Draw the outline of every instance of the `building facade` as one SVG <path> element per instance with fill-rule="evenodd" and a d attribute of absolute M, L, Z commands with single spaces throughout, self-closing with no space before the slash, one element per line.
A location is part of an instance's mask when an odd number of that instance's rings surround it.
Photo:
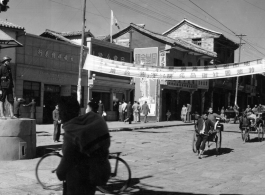
<path fill-rule="evenodd" d="M 129 24 L 131 25 L 113 36 L 114 43 L 134 49 L 134 63 L 145 65 L 149 64 L 144 60 L 137 60 L 137 53 L 139 49 L 157 48 L 158 61 L 157 66 L 173 67 L 186 66 L 193 66 L 202 65 L 216 57 L 216 53 L 203 48 L 193 43 L 191 43 L 182 39 L 175 39 L 147 30 L 141 25 Z M 203 95 L 209 88 L 209 80 L 197 81 L 166 81 L 157 81 L 155 98 L 156 100 L 156 105 L 154 117 L 159 121 L 166 120 L 166 114 L 167 110 L 170 110 L 172 114 L 172 120 L 180 119 L 181 109 L 183 105 L 191 104 L 193 113 L 195 111 L 199 112 L 204 108 L 205 99 Z M 140 89 L 136 84 L 135 91 L 139 94 Z M 139 95 L 135 97 L 138 102 L 139 100 Z M 108 36 L 104 41 L 109 41 Z M 143 56 L 140 58 L 144 58 L 144 54 Z"/>

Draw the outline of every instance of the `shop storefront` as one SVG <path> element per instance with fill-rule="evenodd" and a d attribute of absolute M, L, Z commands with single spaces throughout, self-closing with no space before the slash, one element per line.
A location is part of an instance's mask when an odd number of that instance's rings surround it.
<path fill-rule="evenodd" d="M 14 76 L 15 84 L 15 91 L 16 97 L 23 97 L 28 104 L 33 97 L 37 105 L 36 118 L 38 123 L 52 123 L 52 112 L 54 109 L 58 99 L 61 96 L 76 96 L 78 73 L 78 69 L 80 46 L 35 35 L 28 34 L 17 39 L 25 46 L 16 50 L 15 78 Z M 82 71 L 82 98 L 81 111 L 84 112 L 85 106 L 84 106 L 87 101 L 87 71 Z M 29 107 L 21 107 L 21 117 L 29 117 Z"/>

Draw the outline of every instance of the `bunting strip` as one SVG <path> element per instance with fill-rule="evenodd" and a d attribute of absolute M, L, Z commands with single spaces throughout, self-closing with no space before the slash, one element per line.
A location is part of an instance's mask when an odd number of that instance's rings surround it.
<path fill-rule="evenodd" d="M 92 55 L 87 55 L 85 63 L 83 69 L 92 71 L 121 76 L 152 79 L 169 80 L 196 80 L 213 79 L 235 77 L 256 74 L 265 72 L 265 59 L 261 59 L 239 63 L 224 64 L 220 65 L 198 66 L 194 66 L 170 67 L 150 66 L 140 65 L 107 59 Z"/>

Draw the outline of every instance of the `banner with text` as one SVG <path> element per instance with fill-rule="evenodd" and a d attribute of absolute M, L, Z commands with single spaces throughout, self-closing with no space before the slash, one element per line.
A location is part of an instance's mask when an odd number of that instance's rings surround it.
<path fill-rule="evenodd" d="M 117 61 L 106 59 L 91 55 L 87 55 L 87 56 L 83 69 L 90 70 L 103 73 L 117 75 L 122 76 L 142 78 L 151 79 L 174 80 L 194 80 L 213 79 L 233 77 L 262 73 L 265 72 L 265 59 L 261 59 L 239 63 L 235 63 L 218 65 L 202 66 L 164 67 L 155 66 L 141 65 Z"/>

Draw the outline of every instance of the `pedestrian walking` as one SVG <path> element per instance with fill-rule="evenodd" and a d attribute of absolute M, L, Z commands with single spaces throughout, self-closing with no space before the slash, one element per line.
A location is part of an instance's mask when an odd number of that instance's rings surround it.
<path fill-rule="evenodd" d="M 126 111 L 127 104 L 125 100 L 122 105 L 122 113 L 123 111 L 122 118 L 123 116 L 122 121 L 124 121 L 127 117 L 127 109 Z"/>
<path fill-rule="evenodd" d="M 103 117 L 103 112 L 105 112 L 104 106 L 101 100 L 99 100 L 98 109 L 98 114 Z"/>
<path fill-rule="evenodd" d="M 234 124 L 236 124 L 236 121 L 239 120 L 239 107 L 236 105 L 234 105 L 233 110 L 234 108 L 235 115 Z"/>
<path fill-rule="evenodd" d="M 34 97 L 31 102 L 29 104 L 25 105 L 22 106 L 26 107 L 30 107 L 30 119 L 36 119 L 36 103 Z"/>
<path fill-rule="evenodd" d="M 123 103 L 119 102 L 119 109 L 118 107 L 119 115 L 119 121 L 122 121 L 122 117 L 123 119 L 122 114 L 123 116 L 122 111 L 122 104 Z"/>
<path fill-rule="evenodd" d="M 127 122 L 129 122 L 130 125 L 132 120 L 133 114 L 133 110 L 130 100 L 126 106 L 126 109 L 125 109 L 127 113 L 126 119 L 124 120 L 125 124 Z"/>
<path fill-rule="evenodd" d="M 148 122 L 147 119 L 148 113 L 150 113 L 150 111 L 149 107 L 147 103 L 147 101 L 145 101 L 145 102 L 142 106 L 142 112 L 144 116 L 144 123 Z"/>
<path fill-rule="evenodd" d="M 117 117 L 116 120 L 119 121 L 119 105 L 117 101 L 114 101 L 113 106 L 113 110 L 116 114 Z"/>
<path fill-rule="evenodd" d="M 59 114 L 59 106 L 57 105 L 56 104 L 55 109 L 52 114 L 53 114 L 53 119 L 54 129 L 54 133 L 53 138 L 54 142 L 60 142 L 61 126 L 61 122 Z"/>
<path fill-rule="evenodd" d="M 90 110 L 87 114 L 78 116 L 79 114 L 79 104 L 75 98 L 69 99 L 65 99 L 61 98 L 58 103 L 59 109 L 60 109 L 59 116 L 62 121 L 65 133 L 62 148 L 63 155 L 59 164 L 56 170 L 56 173 L 59 180 L 64 181 L 63 186 L 63 195 L 94 195 L 96 191 L 96 186 L 105 185 L 110 176 L 110 164 L 108 159 L 110 143 L 110 137 L 107 125 L 103 118 L 94 112 L 90 105 L 90 101 L 88 104 Z"/>
<path fill-rule="evenodd" d="M 187 108 L 184 104 L 181 111 L 181 118 L 184 123 L 186 123 L 186 122 Z"/>
<path fill-rule="evenodd" d="M 16 98 L 15 96 L 14 101 L 14 116 L 18 118 L 19 118 L 20 114 L 20 106 L 24 100 L 21 98 Z"/>
<path fill-rule="evenodd" d="M 135 100 L 134 103 L 132 107 L 133 111 L 133 116 L 134 122 L 137 122 L 138 114 L 138 104 Z"/>
<path fill-rule="evenodd" d="M 187 122 L 191 122 L 191 113 L 190 115 L 192 107 L 190 104 L 187 104 Z"/>
<path fill-rule="evenodd" d="M 140 116 L 141 114 L 141 109 L 140 102 L 136 103 L 138 104 L 137 110 L 138 108 L 138 113 L 137 122 L 141 122 Z"/>
<path fill-rule="evenodd" d="M 6 56 L 6 57 L 3 58 L 1 67 L 0 68 L 0 119 L 4 119 L 5 121 L 6 117 L 4 115 L 4 103 L 6 99 L 9 103 L 9 105 L 10 115 L 11 119 L 15 119 L 18 117 L 14 116 L 14 104 L 13 89 L 14 85 L 13 84 L 13 80 L 11 68 L 9 64 L 10 64 L 11 58 Z"/>
<path fill-rule="evenodd" d="M 170 120 L 171 112 L 168 110 L 166 114 L 167 118 L 167 122 L 168 121 Z"/>

